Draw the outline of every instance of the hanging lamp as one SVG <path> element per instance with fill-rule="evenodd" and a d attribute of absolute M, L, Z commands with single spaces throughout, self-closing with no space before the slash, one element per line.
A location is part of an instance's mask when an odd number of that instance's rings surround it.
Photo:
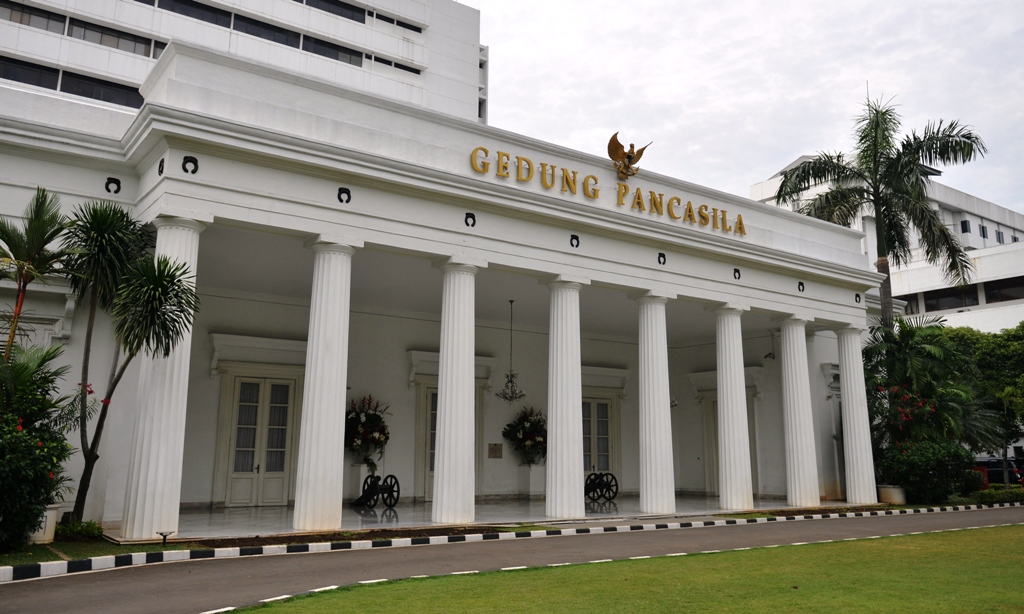
<path fill-rule="evenodd" d="M 513 350 L 512 345 L 513 319 L 513 308 L 514 300 L 509 300 L 510 308 L 509 343 L 510 348 L 509 353 L 509 369 L 505 377 L 506 381 L 504 386 L 500 391 L 496 393 L 497 397 L 511 404 L 526 396 L 524 392 L 518 387 L 517 376 L 512 367 Z"/>

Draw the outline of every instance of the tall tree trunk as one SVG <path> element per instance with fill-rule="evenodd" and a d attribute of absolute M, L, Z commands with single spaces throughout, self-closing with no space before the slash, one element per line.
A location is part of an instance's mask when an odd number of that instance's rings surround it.
<path fill-rule="evenodd" d="M 75 500 L 75 504 L 72 513 L 72 522 L 79 522 L 83 519 L 86 500 L 87 495 L 96 463 L 98 460 L 99 456 L 90 450 L 83 451 L 84 462 L 84 466 L 81 477 L 79 481 Z"/>
<path fill-rule="evenodd" d="M 88 436 L 88 407 L 89 367 L 91 351 L 91 347 L 98 302 L 98 288 L 94 283 L 90 295 L 90 306 L 84 340 L 81 379 L 79 383 L 79 425 L 81 449 L 85 463 L 82 476 L 78 483 L 73 514 L 73 521 L 82 521 L 87 496 L 93 470 L 98 456 L 95 445 L 91 445 Z M 94 435 L 94 443 L 98 436 Z"/>
<path fill-rule="evenodd" d="M 16 303 L 12 315 L 9 334 L 6 344 L 3 356 L 5 360 L 9 360 L 11 348 L 13 347 L 14 341 L 16 336 L 18 321 L 23 308 L 25 297 L 27 290 L 27 282 L 23 282 L 19 279 L 18 283 Z"/>
<path fill-rule="evenodd" d="M 889 269 L 889 262 L 887 256 L 880 256 L 876 261 L 876 268 L 878 272 L 885 275 L 880 285 L 880 294 L 881 314 L 883 322 L 890 322 L 893 315 L 893 305 L 891 285 L 891 279 Z"/>

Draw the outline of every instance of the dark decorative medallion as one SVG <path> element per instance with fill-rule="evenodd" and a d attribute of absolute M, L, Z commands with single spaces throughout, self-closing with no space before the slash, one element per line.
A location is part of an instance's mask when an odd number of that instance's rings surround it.
<path fill-rule="evenodd" d="M 199 164 L 197 158 L 193 156 L 184 156 L 182 164 L 182 170 L 187 173 L 196 174 L 199 168 Z M 191 170 L 189 169 L 191 164 Z"/>
<path fill-rule="evenodd" d="M 121 190 L 121 181 L 117 178 L 111 177 L 107 177 L 105 184 L 105 189 L 107 193 L 118 194 Z"/>
<path fill-rule="evenodd" d="M 345 187 L 339 187 L 338 190 L 337 197 L 339 202 L 345 204 L 350 203 L 352 199 L 352 194 L 350 189 Z"/>
<path fill-rule="evenodd" d="M 578 236 L 579 235 L 572 234 L 570 237 L 570 243 L 571 247 L 576 248 L 578 248 L 580 244 L 580 240 Z"/>
<path fill-rule="evenodd" d="M 476 215 L 470 212 L 465 213 L 465 225 L 469 227 L 475 227 L 476 223 Z"/>

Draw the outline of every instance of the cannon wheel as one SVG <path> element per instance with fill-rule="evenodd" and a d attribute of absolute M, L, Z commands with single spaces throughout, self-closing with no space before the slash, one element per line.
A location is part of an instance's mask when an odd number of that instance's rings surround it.
<path fill-rule="evenodd" d="M 384 505 L 388 508 L 393 508 L 397 503 L 400 496 L 400 485 L 395 475 L 389 473 L 383 480 L 381 487 L 381 491 Z"/>
<path fill-rule="evenodd" d="M 585 492 L 588 498 L 593 501 L 597 501 L 600 496 L 600 475 L 596 473 L 589 473 L 586 479 L 585 486 Z"/>
<path fill-rule="evenodd" d="M 605 500 L 609 502 L 616 498 L 618 491 L 618 485 L 616 477 L 611 473 L 605 473 L 605 487 L 603 493 Z"/>
<path fill-rule="evenodd" d="M 365 503 L 365 506 L 372 509 L 376 506 L 379 498 L 379 484 L 374 482 L 379 482 L 380 478 L 375 475 L 367 475 L 364 479 L 362 487 L 362 492 L 364 497 L 366 497 Z M 372 497 L 367 497 L 366 498 L 367 493 L 372 490 L 374 491 Z"/>

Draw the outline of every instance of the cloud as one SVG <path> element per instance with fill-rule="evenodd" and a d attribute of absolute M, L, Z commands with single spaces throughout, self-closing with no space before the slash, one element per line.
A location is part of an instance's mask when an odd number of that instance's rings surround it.
<path fill-rule="evenodd" d="M 656 141 L 643 160 L 647 169 L 745 196 L 751 184 L 764 180 L 801 154 L 850 149 L 853 118 L 859 114 L 868 88 L 872 97 L 895 98 L 907 129 L 922 129 L 929 119 L 958 119 L 975 127 L 990 147 L 989 156 L 965 166 L 945 168 L 942 183 L 1024 213 L 1024 66 L 1024 11 L 1017 0 L 992 0 L 966 5 L 955 1 L 905 2 L 866 0 L 840 3 L 798 0 L 781 3 L 726 1 L 717 4 L 695 1 L 524 0 L 513 3 L 471 0 L 464 2 L 481 10 L 482 43 L 490 46 L 489 120 L 492 125 L 579 150 L 602 154 L 609 135 L 620 129 L 625 140 Z"/>

